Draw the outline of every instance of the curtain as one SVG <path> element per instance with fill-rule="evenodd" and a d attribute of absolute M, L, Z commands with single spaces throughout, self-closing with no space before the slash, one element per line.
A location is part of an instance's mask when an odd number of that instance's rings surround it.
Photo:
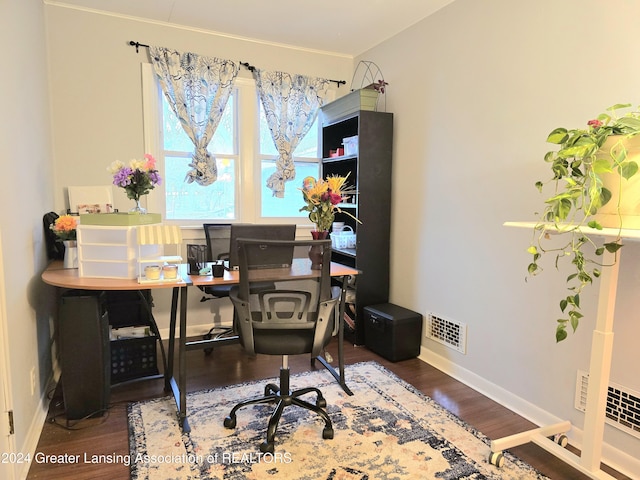
<path fill-rule="evenodd" d="M 255 73 L 258 91 L 266 116 L 266 120 L 279 156 L 276 162 L 276 172 L 267 179 L 267 187 L 272 190 L 273 195 L 280 198 L 284 197 L 284 183 L 295 178 L 295 168 L 293 160 L 293 152 L 301 140 L 311 127 L 317 115 L 319 109 L 327 95 L 327 88 L 329 80 L 279 72 L 269 72 L 256 69 Z"/>
<path fill-rule="evenodd" d="M 209 185 L 217 180 L 217 168 L 215 158 L 208 152 L 207 147 L 217 128 L 230 95 L 239 67 L 234 61 L 202 56 L 192 53 L 182 53 L 157 46 L 150 46 L 149 51 L 154 71 L 168 102 L 195 148 L 185 180 L 190 183 L 195 182 L 203 186 Z"/>

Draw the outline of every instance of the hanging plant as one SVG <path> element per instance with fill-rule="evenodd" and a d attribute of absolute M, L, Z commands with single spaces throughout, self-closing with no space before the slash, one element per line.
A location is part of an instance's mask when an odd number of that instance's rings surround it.
<path fill-rule="evenodd" d="M 528 250 L 533 260 L 528 266 L 528 274 L 532 276 L 539 274 L 542 270 L 539 262 L 543 254 L 554 253 L 556 269 L 563 260 L 569 259 L 573 272 L 566 278 L 569 295 L 563 295 L 559 303 L 563 317 L 557 320 L 556 341 L 560 342 L 567 337 L 567 325 L 575 332 L 583 315 L 580 308 L 580 295 L 584 288 L 600 276 L 603 266 L 602 257 L 605 251 L 616 254 L 622 246 L 620 231 L 624 226 L 620 209 L 624 188 L 617 188 L 621 195 L 613 196 L 612 188 L 606 187 L 605 178 L 613 175 L 618 187 L 624 187 L 625 183 L 638 174 L 638 164 L 631 156 L 628 141 L 640 133 L 640 112 L 636 110 L 623 113 L 619 111 L 629 108 L 631 104 L 617 104 L 586 123 L 586 128 L 576 129 L 556 128 L 548 135 L 547 142 L 558 145 L 560 150 L 548 152 L 544 158 L 551 168 L 551 178 L 546 182 L 556 186 L 553 195 L 545 199 L 545 205 L 534 231 L 534 237 Z M 604 228 L 598 213 L 607 205 L 614 206 L 613 224 L 605 226 L 618 228 L 619 234 L 611 241 L 605 241 L 596 233 Z M 565 242 L 547 248 L 548 230 L 555 230 Z M 535 185 L 541 193 L 545 183 L 539 180 Z"/>

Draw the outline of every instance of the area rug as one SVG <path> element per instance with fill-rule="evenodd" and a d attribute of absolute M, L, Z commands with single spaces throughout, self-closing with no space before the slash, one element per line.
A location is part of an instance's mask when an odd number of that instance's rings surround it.
<path fill-rule="evenodd" d="M 224 429 L 223 420 L 238 401 L 262 394 L 266 382 L 278 383 L 275 378 L 188 394 L 188 420 L 192 431 L 183 435 L 178 427 L 175 401 L 169 397 L 131 404 L 129 410 L 131 477 L 137 480 L 201 479 L 220 480 L 265 479 L 272 478 L 304 480 L 443 479 L 473 479 L 518 480 L 547 478 L 506 452 L 504 467 L 498 468 L 488 463 L 489 440 L 410 385 L 374 361 L 346 366 L 347 383 L 355 395 L 348 396 L 326 370 L 319 370 L 291 376 L 292 389 L 315 385 L 322 390 L 327 402 L 327 411 L 333 423 L 335 435 L 331 440 L 322 440 L 323 421 L 315 414 L 294 406 L 286 408 L 277 431 L 274 454 L 261 454 L 259 446 L 266 436 L 266 427 L 273 408 L 268 404 L 239 409 L 236 429 Z"/>

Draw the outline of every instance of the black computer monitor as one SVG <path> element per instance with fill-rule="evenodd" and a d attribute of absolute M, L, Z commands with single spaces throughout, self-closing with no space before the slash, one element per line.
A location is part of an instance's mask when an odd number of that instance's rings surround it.
<path fill-rule="evenodd" d="M 242 238 L 272 240 L 295 240 L 296 225 L 292 224 L 232 224 L 230 234 L 229 269 L 237 270 L 239 263 L 239 256 L 237 239 Z M 280 249 L 274 249 L 274 258 L 269 259 L 267 264 L 263 265 L 263 268 L 287 266 L 291 264 L 293 256 L 293 250 L 287 251 Z"/>

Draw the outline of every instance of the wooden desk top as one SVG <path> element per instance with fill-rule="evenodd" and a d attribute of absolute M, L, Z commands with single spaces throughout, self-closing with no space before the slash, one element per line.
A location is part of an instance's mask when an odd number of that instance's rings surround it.
<path fill-rule="evenodd" d="M 239 284 L 239 271 L 225 271 L 223 277 L 187 275 L 187 264 L 180 264 L 178 274 L 179 280 L 172 282 L 165 281 L 156 283 L 152 282 L 139 283 L 137 279 L 113 278 L 90 278 L 78 276 L 78 269 L 66 269 L 62 267 L 62 261 L 53 261 L 42 274 L 42 280 L 47 284 L 64 288 L 90 290 L 142 290 L 147 289 L 170 288 L 178 286 L 205 286 L 231 284 Z M 336 277 L 356 275 L 360 272 L 353 268 L 331 262 L 331 276 Z"/>

